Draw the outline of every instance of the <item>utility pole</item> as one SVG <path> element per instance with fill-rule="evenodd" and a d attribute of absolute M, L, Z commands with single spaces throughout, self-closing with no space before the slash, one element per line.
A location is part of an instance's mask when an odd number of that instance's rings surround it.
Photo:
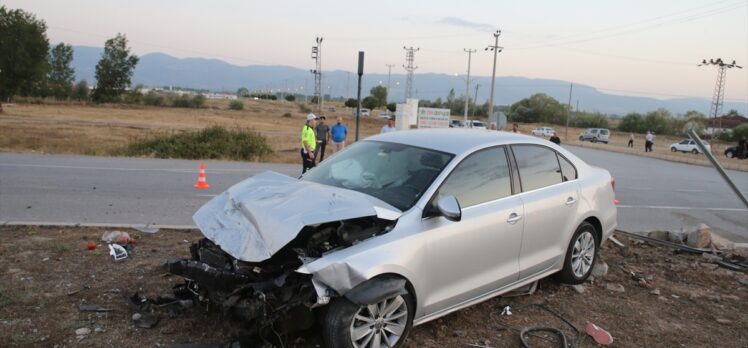
<path fill-rule="evenodd" d="M 468 53 L 468 63 L 467 74 L 466 85 L 465 100 L 464 117 L 464 121 L 465 125 L 467 125 L 468 117 L 469 99 L 470 77 L 471 57 L 472 53 L 474 53 L 478 50 L 474 49 L 463 49 L 465 50 L 463 51 Z"/>
<path fill-rule="evenodd" d="M 480 84 L 476 84 L 474 98 L 474 102 L 476 105 L 473 109 L 471 118 L 472 116 L 474 119 L 475 114 L 475 111 L 477 108 L 477 98 L 478 90 L 480 86 Z M 490 118 L 490 115 L 489 116 Z"/>
<path fill-rule="evenodd" d="M 358 51 L 358 82 L 357 97 L 356 120 L 356 127 L 355 140 L 358 141 L 359 139 L 359 132 L 361 101 L 361 90 L 362 76 L 364 72 L 364 59 L 365 53 L 362 51 Z"/>
<path fill-rule="evenodd" d="M 573 87 L 573 83 L 571 83 L 570 86 L 569 97 L 567 107 L 566 127 L 565 132 L 565 141 L 568 141 L 568 130 L 570 117 L 571 105 L 572 93 Z"/>
<path fill-rule="evenodd" d="M 406 51 L 406 59 L 407 65 L 403 65 L 403 66 L 407 72 L 406 86 L 405 91 L 405 97 L 406 101 L 412 97 L 413 81 L 413 73 L 418 67 L 413 65 L 414 63 L 414 53 L 420 50 L 419 48 L 408 47 L 403 47 Z"/>
<path fill-rule="evenodd" d="M 388 102 L 389 94 L 390 96 L 391 70 L 393 66 L 394 68 L 395 64 L 386 64 L 386 65 L 388 68 L 387 90 L 387 97 L 385 100 L 385 107 Z"/>
<path fill-rule="evenodd" d="M 349 99 L 350 97 L 350 89 L 349 91 L 350 83 L 350 72 L 347 72 L 347 76 L 346 91 L 346 99 Z"/>
<path fill-rule="evenodd" d="M 491 87 L 491 90 L 489 98 L 489 103 L 488 114 L 489 118 L 492 117 L 494 104 L 494 96 L 495 80 L 496 70 L 497 54 L 503 50 L 503 47 L 498 46 L 498 39 L 501 34 L 501 30 L 497 30 L 493 35 L 495 39 L 494 45 L 490 45 L 484 49 L 487 51 L 490 50 L 494 52 L 493 67 Z"/>
<path fill-rule="evenodd" d="M 726 63 L 721 58 L 711 59 L 708 63 L 704 58 L 699 66 L 713 65 L 718 67 L 718 73 L 713 94 L 712 102 L 709 116 L 713 118 L 712 124 L 712 128 L 714 128 L 714 123 L 721 112 L 724 96 L 724 89 L 726 74 L 726 69 L 731 68 L 737 68 L 742 69 L 742 66 L 738 66 L 734 59 L 730 65 Z M 721 131 L 721 127 L 721 118 L 719 121 L 719 127 Z M 712 136 L 714 136 L 714 132 L 712 132 Z"/>
<path fill-rule="evenodd" d="M 311 56 L 315 61 L 315 69 L 310 71 L 314 74 L 315 80 L 315 95 L 317 99 L 317 114 L 319 117 L 322 113 L 322 68 L 321 51 L 321 47 L 323 39 L 322 37 L 318 37 L 315 39 L 316 45 L 312 47 L 312 52 Z"/>

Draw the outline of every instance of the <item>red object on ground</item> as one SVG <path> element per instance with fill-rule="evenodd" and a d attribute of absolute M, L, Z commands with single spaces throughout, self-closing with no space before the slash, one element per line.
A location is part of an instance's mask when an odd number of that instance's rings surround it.
<path fill-rule="evenodd" d="M 613 343 L 613 338 L 609 332 L 592 323 L 587 322 L 585 329 L 586 333 L 594 339 L 597 344 L 604 345 L 609 345 Z"/>
<path fill-rule="evenodd" d="M 205 166 L 203 162 L 201 162 L 199 168 L 199 174 L 197 183 L 194 186 L 194 188 L 203 189 L 207 189 L 210 187 L 206 180 L 205 170 Z"/>
<path fill-rule="evenodd" d="M 88 250 L 92 250 L 96 249 L 97 245 L 96 242 L 92 241 L 89 241 L 87 244 L 87 248 Z"/>

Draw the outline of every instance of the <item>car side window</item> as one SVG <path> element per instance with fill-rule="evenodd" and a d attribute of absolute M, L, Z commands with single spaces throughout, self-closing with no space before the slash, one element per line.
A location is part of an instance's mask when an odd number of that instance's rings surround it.
<path fill-rule="evenodd" d="M 689 140 L 684 140 L 679 144 L 689 144 Z"/>
<path fill-rule="evenodd" d="M 518 168 L 523 191 L 529 191 L 556 184 L 561 183 L 562 181 L 561 169 L 555 151 L 545 147 L 536 145 L 514 145 L 512 147 Z"/>
<path fill-rule="evenodd" d="M 566 158 L 559 154 L 557 154 L 558 158 L 561 168 L 562 179 L 565 183 L 565 181 L 575 180 L 577 177 L 577 171 L 575 167 Z"/>
<path fill-rule="evenodd" d="M 461 207 L 464 208 L 505 197 L 511 195 L 511 182 L 508 163 L 504 147 L 496 147 L 479 151 L 470 155 L 456 167 L 445 181 L 439 190 L 438 198 L 451 195 L 456 197 Z"/>

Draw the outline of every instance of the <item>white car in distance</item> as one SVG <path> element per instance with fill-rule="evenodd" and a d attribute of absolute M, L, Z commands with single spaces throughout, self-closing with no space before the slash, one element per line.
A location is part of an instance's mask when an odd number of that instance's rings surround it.
<path fill-rule="evenodd" d="M 670 144 L 670 152 L 690 152 L 694 154 L 697 154 L 701 152 L 693 139 L 685 139 L 678 143 Z M 703 143 L 709 152 L 711 153 L 711 149 L 710 144 L 705 141 Z"/>
<path fill-rule="evenodd" d="M 555 131 L 553 128 L 547 127 L 541 127 L 533 130 L 531 132 L 532 135 L 539 136 L 549 137 L 553 135 Z"/>

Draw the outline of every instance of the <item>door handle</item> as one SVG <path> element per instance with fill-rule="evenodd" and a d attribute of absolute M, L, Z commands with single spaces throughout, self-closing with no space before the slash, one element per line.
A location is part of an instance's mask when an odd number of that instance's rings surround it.
<path fill-rule="evenodd" d="M 516 213 L 512 213 L 509 215 L 509 219 L 508 217 L 507 222 L 511 224 L 515 224 L 517 221 L 521 220 L 522 216 Z"/>
<path fill-rule="evenodd" d="M 564 203 L 568 206 L 570 206 L 574 205 L 577 200 L 576 199 L 572 197 L 568 197 L 567 201 Z"/>

